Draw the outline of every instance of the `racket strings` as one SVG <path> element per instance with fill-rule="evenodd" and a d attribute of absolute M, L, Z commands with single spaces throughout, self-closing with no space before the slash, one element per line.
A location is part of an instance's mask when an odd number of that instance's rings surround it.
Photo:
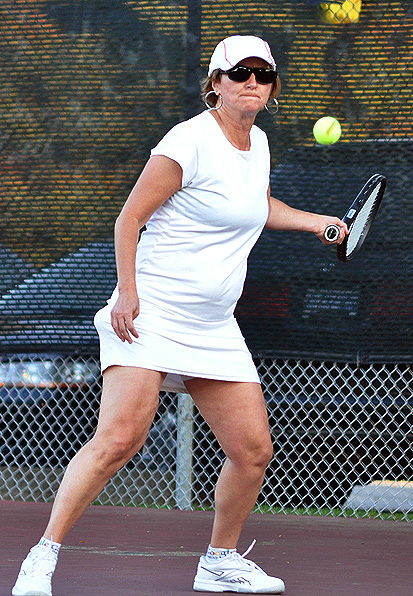
<path fill-rule="evenodd" d="M 381 186 L 379 183 L 373 190 L 356 217 L 350 228 L 347 243 L 347 248 L 346 252 L 348 256 L 359 247 L 368 231 L 374 217 L 377 200 L 379 199 L 379 194 Z"/>

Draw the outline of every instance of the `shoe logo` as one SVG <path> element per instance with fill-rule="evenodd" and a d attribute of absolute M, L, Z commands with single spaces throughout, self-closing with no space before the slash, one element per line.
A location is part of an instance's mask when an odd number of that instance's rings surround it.
<path fill-rule="evenodd" d="M 222 577 L 222 574 L 223 576 L 225 572 L 224 571 L 216 572 L 211 570 L 204 567 L 201 567 L 201 568 L 218 577 Z"/>
<path fill-rule="evenodd" d="M 228 580 L 231 583 L 243 584 L 247 584 L 251 585 L 251 582 L 248 580 L 242 577 L 238 577 L 240 578 L 235 578 Z"/>
<path fill-rule="evenodd" d="M 240 584 L 246 584 L 251 585 L 251 582 L 247 579 L 243 577 L 239 577 L 237 578 L 224 578 L 224 582 L 225 581 L 229 583 Z M 223 575 L 227 575 L 225 571 L 221 571 L 219 572 L 208 569 L 204 567 L 200 567 L 204 570 L 207 571 L 216 577 L 217 582 L 220 577 L 221 579 Z"/>

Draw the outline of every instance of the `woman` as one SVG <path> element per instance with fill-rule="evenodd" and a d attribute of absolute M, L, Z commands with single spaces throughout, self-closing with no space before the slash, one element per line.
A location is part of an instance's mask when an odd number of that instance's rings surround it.
<path fill-rule="evenodd" d="M 244 282 L 247 256 L 264 227 L 276 230 L 298 230 L 312 232 L 323 242 L 326 225 L 340 225 L 340 243 L 348 229 L 339 219 L 295 210 L 270 196 L 269 183 L 270 159 L 266 135 L 253 124 L 257 113 L 274 100 L 279 88 L 275 62 L 267 43 L 254 36 L 233 36 L 220 42 L 213 52 L 202 94 L 211 109 L 174 127 L 157 145 L 115 223 L 118 284 L 107 306 L 97 313 L 95 323 L 100 336 L 103 385 L 100 414 L 96 434 L 71 461 L 63 478 L 44 537 L 28 555 L 13 591 L 13 596 L 51 595 L 51 579 L 61 541 L 88 505 L 97 497 L 110 478 L 143 446 L 157 408 L 159 390 L 164 389 L 189 392 L 227 455 L 215 490 L 215 514 L 208 554 L 200 559 L 194 583 L 194 590 L 266 593 L 283 593 L 283 581 L 270 576 L 235 551 L 243 525 L 255 503 L 272 451 L 265 404 L 257 372 L 233 315 Z M 137 247 L 139 231 L 146 225 L 146 229 Z"/>

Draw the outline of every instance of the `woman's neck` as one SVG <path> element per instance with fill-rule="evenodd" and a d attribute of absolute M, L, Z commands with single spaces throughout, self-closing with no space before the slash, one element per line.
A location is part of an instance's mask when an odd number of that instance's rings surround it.
<path fill-rule="evenodd" d="M 221 108 L 218 110 L 213 110 L 210 112 L 214 117 L 229 142 L 236 148 L 243 151 L 249 151 L 251 146 L 250 137 L 250 132 L 255 118 L 244 118 L 241 120 L 233 117 Z"/>

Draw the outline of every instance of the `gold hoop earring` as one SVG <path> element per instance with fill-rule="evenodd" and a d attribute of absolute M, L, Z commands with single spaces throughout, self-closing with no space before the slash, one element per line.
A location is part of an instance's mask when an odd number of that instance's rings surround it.
<path fill-rule="evenodd" d="M 273 98 L 273 101 L 274 105 L 272 105 L 268 106 L 268 102 L 266 103 L 264 107 L 270 114 L 274 115 L 278 112 L 279 106 L 278 100 L 275 98 Z M 275 106 L 275 110 L 274 108 Z"/>
<path fill-rule="evenodd" d="M 217 110 L 222 107 L 223 103 L 222 95 L 218 93 L 217 93 L 213 90 L 212 90 L 206 94 L 204 99 L 204 103 L 208 109 L 213 110 Z M 207 97 L 212 94 L 216 95 L 218 99 L 217 101 L 221 100 L 220 101 L 220 104 L 217 106 L 213 106 L 209 105 Z"/>

